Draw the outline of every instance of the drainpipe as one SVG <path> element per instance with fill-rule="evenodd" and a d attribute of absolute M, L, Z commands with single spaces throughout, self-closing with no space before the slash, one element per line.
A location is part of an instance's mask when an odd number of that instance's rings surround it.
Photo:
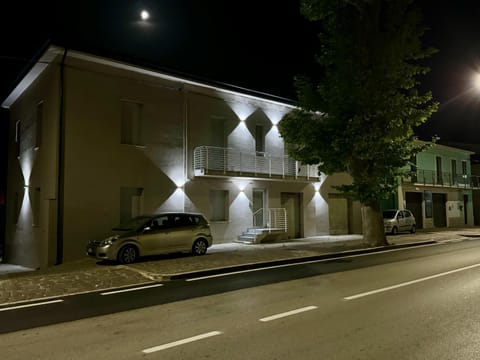
<path fill-rule="evenodd" d="M 188 91 L 183 83 L 183 109 L 184 107 L 183 126 L 183 182 L 184 180 L 183 189 L 183 211 L 186 211 L 186 186 L 188 174 L 188 133 L 188 95 Z"/>
<path fill-rule="evenodd" d="M 64 51 L 60 66 L 60 81 L 59 85 L 60 89 L 59 116 L 58 148 L 58 176 L 57 187 L 58 185 L 57 194 L 57 215 L 56 260 L 56 265 L 63 264 L 63 255 L 64 241 L 63 237 L 64 223 L 64 180 L 65 176 L 64 172 L 65 158 L 64 154 L 65 150 L 65 75 L 64 71 L 65 65 L 65 61 L 67 54 L 67 48 L 64 48 Z"/>

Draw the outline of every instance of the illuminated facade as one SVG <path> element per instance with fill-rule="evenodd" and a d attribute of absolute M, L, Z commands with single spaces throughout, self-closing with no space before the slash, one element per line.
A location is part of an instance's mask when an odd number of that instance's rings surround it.
<path fill-rule="evenodd" d="M 10 142 L 7 210 L 6 258 L 8 262 L 36 268 L 83 258 L 87 240 L 104 237 L 114 225 L 139 214 L 166 211 L 194 211 L 203 213 L 210 221 L 215 243 L 234 241 L 252 225 L 269 227 L 276 210 L 283 209 L 286 215 L 286 234 L 290 237 L 304 237 L 329 234 L 331 219 L 325 199 L 332 190 L 332 177 L 319 176 L 316 167 L 302 165 L 287 156 L 276 125 L 293 106 L 286 103 L 176 77 L 137 66 L 62 48 L 50 46 L 1 106 L 10 109 Z M 348 231 L 341 223 L 338 232 Z"/>

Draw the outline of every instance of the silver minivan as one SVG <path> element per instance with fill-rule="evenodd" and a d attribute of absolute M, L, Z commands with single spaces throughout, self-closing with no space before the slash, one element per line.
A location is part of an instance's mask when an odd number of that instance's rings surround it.
<path fill-rule="evenodd" d="M 408 210 L 401 210 L 395 209 L 393 210 L 387 210 L 383 211 L 384 228 L 386 233 L 390 233 L 394 235 L 402 231 L 408 231 L 412 233 L 416 233 L 416 221 L 414 215 Z"/>
<path fill-rule="evenodd" d="M 90 241 L 87 246 L 87 255 L 104 260 L 113 260 L 123 263 L 132 263 L 140 257 L 145 256 L 179 252 L 190 252 L 196 255 L 204 255 L 213 242 L 209 224 L 205 217 L 201 214 L 195 213 L 163 213 L 136 217 L 129 222 L 113 229 L 114 234 L 101 241 L 96 240 Z"/>

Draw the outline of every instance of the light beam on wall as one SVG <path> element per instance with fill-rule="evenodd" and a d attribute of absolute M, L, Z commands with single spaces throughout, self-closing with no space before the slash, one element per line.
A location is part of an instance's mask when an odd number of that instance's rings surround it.
<path fill-rule="evenodd" d="M 246 103 L 242 102 L 227 102 L 227 103 L 235 114 L 236 114 L 239 119 L 239 120 L 244 121 L 256 110 L 256 107 L 251 104 Z"/>
<path fill-rule="evenodd" d="M 277 108 L 269 107 L 267 108 L 262 108 L 262 109 L 265 114 L 269 119 L 271 121 L 272 125 L 276 126 L 281 120 L 290 110 L 291 109 L 281 108 Z"/>
<path fill-rule="evenodd" d="M 240 191 L 240 192 L 244 192 L 247 187 L 249 183 L 249 180 L 237 179 L 239 180 L 234 180 L 235 185 L 237 186 Z"/>
<path fill-rule="evenodd" d="M 177 188 L 156 210 L 156 212 L 176 212 L 178 211 L 183 212 L 184 210 L 186 195 L 182 188 Z"/>
<path fill-rule="evenodd" d="M 34 161 L 33 156 L 34 158 L 34 152 L 30 151 L 25 151 L 21 156 L 19 159 L 20 166 L 22 171 L 22 173 L 24 180 L 24 185 L 29 186 L 30 184 L 30 178 L 33 166 Z"/>

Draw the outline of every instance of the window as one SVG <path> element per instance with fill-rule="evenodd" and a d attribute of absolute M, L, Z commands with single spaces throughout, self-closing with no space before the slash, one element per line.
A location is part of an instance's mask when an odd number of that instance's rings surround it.
<path fill-rule="evenodd" d="M 425 217 L 428 218 L 432 218 L 433 216 L 433 199 L 432 192 L 430 191 L 426 191 L 424 192 L 425 210 Z"/>
<path fill-rule="evenodd" d="M 256 125 L 255 130 L 255 148 L 256 152 L 265 152 L 264 132 L 264 127 L 261 125 Z"/>
<path fill-rule="evenodd" d="M 33 226 L 39 226 L 40 224 L 40 219 L 41 199 L 41 190 L 40 188 L 36 188 L 35 187 L 32 201 L 33 221 Z"/>
<path fill-rule="evenodd" d="M 211 214 L 210 221 L 228 221 L 228 199 L 229 195 L 228 191 L 222 190 L 210 190 L 210 194 Z"/>
<path fill-rule="evenodd" d="M 456 160 L 452 159 L 451 162 L 451 170 L 452 180 L 452 184 L 456 184 L 457 182 L 457 165 Z"/>
<path fill-rule="evenodd" d="M 22 203 L 22 198 L 20 192 L 16 191 L 18 192 L 15 192 L 14 203 L 14 215 L 15 213 L 14 222 L 16 224 L 18 224 Z"/>
<path fill-rule="evenodd" d="M 121 187 L 120 196 L 120 223 L 125 223 L 129 222 L 132 218 L 136 217 L 142 214 L 143 210 L 143 188 L 131 187 Z"/>
<path fill-rule="evenodd" d="M 171 227 L 171 220 L 170 220 L 168 215 L 161 215 L 163 216 L 156 217 L 152 222 L 151 226 L 152 230 L 161 230 L 166 229 Z"/>
<path fill-rule="evenodd" d="M 36 118 L 35 129 L 35 149 L 37 149 L 41 146 L 42 140 L 42 134 L 43 114 L 43 102 L 40 102 L 37 106 Z"/>
<path fill-rule="evenodd" d="M 414 183 L 416 183 L 418 179 L 417 160 L 417 159 L 416 155 L 412 157 L 410 161 L 411 180 Z"/>
<path fill-rule="evenodd" d="M 467 161 L 463 160 L 462 161 L 462 175 L 467 175 Z"/>
<path fill-rule="evenodd" d="M 143 104 L 127 101 L 121 101 L 121 144 L 140 145 L 144 145 L 143 137 L 142 133 L 143 113 Z"/>
<path fill-rule="evenodd" d="M 436 159 L 436 178 L 437 184 L 443 184 L 442 169 L 442 158 L 439 156 L 437 156 Z"/>
<path fill-rule="evenodd" d="M 21 122 L 22 121 L 18 120 L 15 125 L 15 137 L 16 151 L 16 155 L 19 156 L 20 154 L 21 133 Z"/>

